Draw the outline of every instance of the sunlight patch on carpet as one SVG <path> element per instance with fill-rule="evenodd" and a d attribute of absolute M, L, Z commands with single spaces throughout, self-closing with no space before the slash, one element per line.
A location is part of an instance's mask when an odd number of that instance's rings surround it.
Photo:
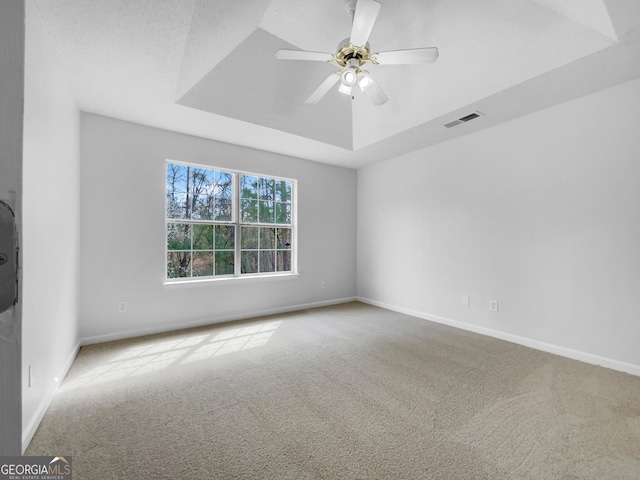
<path fill-rule="evenodd" d="M 249 327 L 235 329 L 222 332 L 215 336 L 211 342 L 205 345 L 200 346 L 192 353 L 180 363 L 187 363 L 212 358 L 212 357 L 254 348 L 266 345 L 273 334 L 281 322 L 269 322 L 264 324 L 253 325 Z"/>
<path fill-rule="evenodd" d="M 66 381 L 61 390 L 71 390 L 81 387 L 100 384 L 159 371 L 177 365 L 205 360 L 215 357 L 265 346 L 269 341 L 282 322 L 272 321 L 238 328 L 224 329 L 215 333 L 194 335 L 183 338 L 173 339 L 154 342 L 146 341 L 142 344 L 123 348 L 115 355 L 103 361 L 97 366 Z"/>

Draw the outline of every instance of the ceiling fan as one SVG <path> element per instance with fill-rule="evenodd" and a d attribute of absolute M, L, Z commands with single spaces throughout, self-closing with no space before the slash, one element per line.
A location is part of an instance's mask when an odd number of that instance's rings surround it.
<path fill-rule="evenodd" d="M 360 90 L 369 96 L 374 105 L 379 106 L 385 103 L 388 99 L 385 93 L 370 73 L 360 67 L 369 62 L 375 65 L 391 65 L 433 63 L 438 57 L 438 49 L 434 47 L 388 51 L 371 53 L 368 40 L 381 7 L 380 3 L 374 0 L 346 0 L 346 8 L 353 18 L 351 34 L 350 38 L 340 43 L 336 54 L 318 52 L 282 49 L 277 51 L 275 55 L 277 59 L 291 60 L 322 61 L 336 64 L 343 69 L 331 74 L 304 102 L 308 104 L 315 104 L 328 93 L 335 84 L 340 81 L 339 91 L 347 95 L 351 95 L 356 84 Z"/>

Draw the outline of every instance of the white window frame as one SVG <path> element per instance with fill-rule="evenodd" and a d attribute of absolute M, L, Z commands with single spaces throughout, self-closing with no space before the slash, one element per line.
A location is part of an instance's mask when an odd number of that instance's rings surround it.
<path fill-rule="evenodd" d="M 164 191 L 165 199 L 164 210 L 165 214 L 164 243 L 164 284 L 183 284 L 260 278 L 263 279 L 279 277 L 298 277 L 297 260 L 297 183 L 296 179 L 227 168 L 167 159 L 165 163 L 164 178 Z M 223 225 L 234 226 L 235 230 L 234 239 L 234 273 L 226 275 L 216 275 L 206 276 L 168 277 L 168 255 L 170 251 L 167 244 L 168 228 L 169 223 L 184 223 L 194 225 Z M 232 208 L 230 221 L 210 220 L 178 219 L 168 217 L 167 180 L 167 164 L 173 164 L 232 174 Z M 240 200 L 241 192 L 240 175 L 250 176 L 291 183 L 291 224 L 263 223 L 242 223 L 240 216 Z M 291 270 L 283 271 L 248 273 L 242 273 L 241 249 L 241 232 L 243 227 L 291 228 L 291 244 L 290 255 Z M 277 254 L 278 250 L 276 247 L 275 252 L 277 265 Z M 215 247 L 214 249 L 214 263 L 215 261 Z"/>

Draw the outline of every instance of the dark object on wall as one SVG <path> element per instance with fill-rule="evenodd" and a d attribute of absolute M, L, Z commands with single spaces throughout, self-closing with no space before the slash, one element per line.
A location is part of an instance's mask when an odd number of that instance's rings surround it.
<path fill-rule="evenodd" d="M 0 201 L 0 313 L 5 311 L 15 304 L 17 300 L 18 284 L 17 285 L 18 252 L 15 217 L 11 207 L 5 203 Z"/>

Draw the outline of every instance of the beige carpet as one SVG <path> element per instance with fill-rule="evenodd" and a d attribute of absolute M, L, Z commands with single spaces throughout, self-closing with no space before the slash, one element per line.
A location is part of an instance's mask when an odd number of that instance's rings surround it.
<path fill-rule="evenodd" d="M 591 480 L 640 478 L 640 378 L 581 363 L 358 303 L 336 306 L 83 348 L 25 454 L 30 455 L 73 455 L 74 479 L 498 479 Z"/>

